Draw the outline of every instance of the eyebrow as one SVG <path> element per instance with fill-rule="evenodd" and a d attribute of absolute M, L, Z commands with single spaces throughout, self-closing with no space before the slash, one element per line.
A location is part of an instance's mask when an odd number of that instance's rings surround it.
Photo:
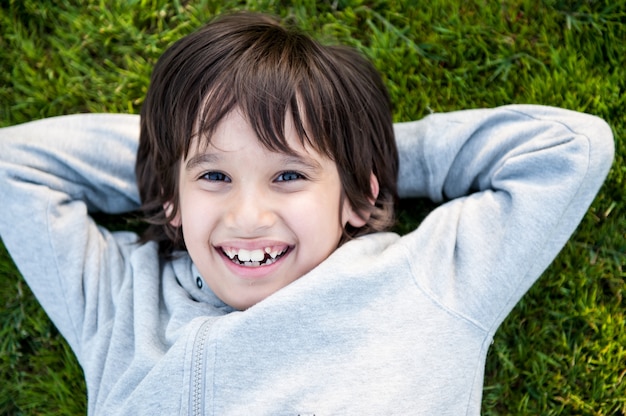
<path fill-rule="evenodd" d="M 285 154 L 282 158 L 281 163 L 289 165 L 293 164 L 298 165 L 303 165 L 304 168 L 308 170 L 314 171 L 314 172 L 322 170 L 322 167 L 318 161 L 314 159 L 305 156 L 295 155 L 291 155 Z"/>
<path fill-rule="evenodd" d="M 192 170 L 199 165 L 205 164 L 216 163 L 220 158 L 218 154 L 212 153 L 201 153 L 193 156 L 189 159 L 185 165 L 187 171 Z"/>
<path fill-rule="evenodd" d="M 302 165 L 304 169 L 307 169 L 316 172 L 323 169 L 321 165 L 317 160 L 305 156 L 285 154 L 281 156 L 280 163 L 287 165 Z M 194 169 L 199 165 L 216 163 L 221 159 L 220 155 L 213 153 L 200 153 L 191 157 L 185 164 L 185 169 L 189 171 Z"/>

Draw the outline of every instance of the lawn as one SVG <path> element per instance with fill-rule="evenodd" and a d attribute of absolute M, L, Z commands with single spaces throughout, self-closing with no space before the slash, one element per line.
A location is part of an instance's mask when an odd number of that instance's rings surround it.
<path fill-rule="evenodd" d="M 498 330 L 488 358 L 482 408 L 484 415 L 626 415 L 626 332 L 625 328 L 626 254 L 626 0 L 504 0 L 362 1 L 358 0 L 294 1 L 175 1 L 153 0 L 106 1 L 86 0 L 0 0 L 0 127 L 45 117 L 80 112 L 139 112 L 154 63 L 167 46 L 221 11 L 243 9 L 270 12 L 295 23 L 325 43 L 342 43 L 354 46 L 370 58 L 383 74 L 394 104 L 395 121 L 415 120 L 429 113 L 516 103 L 539 103 L 588 112 L 606 119 L 616 136 L 616 159 L 607 181 L 571 241 Z M 0 243 L 0 415 L 84 415 L 86 396 L 81 370 L 69 348 L 46 317 Z M 398 228 L 401 233 L 417 225 L 428 205 L 415 200 L 402 203 Z M 123 227 L 125 221 L 104 220 Z"/>

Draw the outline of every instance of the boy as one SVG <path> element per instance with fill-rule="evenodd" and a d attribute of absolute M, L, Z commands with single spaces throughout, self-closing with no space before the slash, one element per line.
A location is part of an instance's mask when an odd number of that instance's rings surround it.
<path fill-rule="evenodd" d="M 479 414 L 485 353 L 499 324 L 563 246 L 587 209 L 609 169 L 613 148 L 609 126 L 593 116 L 538 106 L 517 106 L 432 115 L 420 121 L 392 126 L 387 96 L 379 76 L 366 61 L 350 50 L 323 46 L 260 15 L 238 14 L 220 18 L 169 48 L 156 66 L 140 119 L 124 115 L 82 115 L 54 118 L 3 129 L 0 134 L 0 184 L 4 204 L 0 235 L 33 291 L 74 350 L 84 370 L 88 388 L 90 414 L 451 414 Z M 396 190 L 401 197 L 427 197 L 441 204 L 414 231 L 402 237 L 388 232 Z M 122 213 L 138 209 L 141 201 L 151 225 L 140 242 L 133 232 L 112 233 L 94 224 L 88 212 Z"/>

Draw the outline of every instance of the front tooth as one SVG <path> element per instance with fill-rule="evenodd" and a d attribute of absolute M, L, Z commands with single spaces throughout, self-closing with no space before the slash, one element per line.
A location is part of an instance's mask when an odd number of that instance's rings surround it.
<path fill-rule="evenodd" d="M 250 260 L 254 262 L 260 262 L 265 258 L 265 254 L 263 250 L 257 249 L 258 250 L 254 250 L 250 251 Z"/>
<path fill-rule="evenodd" d="M 249 261 L 250 261 L 250 251 L 245 249 L 240 249 L 237 254 L 238 260 L 242 262 Z"/>

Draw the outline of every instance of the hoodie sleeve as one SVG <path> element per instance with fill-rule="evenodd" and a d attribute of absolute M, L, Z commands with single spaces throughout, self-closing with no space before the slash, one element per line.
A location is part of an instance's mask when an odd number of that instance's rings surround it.
<path fill-rule="evenodd" d="M 134 167 L 139 127 L 139 116 L 84 114 L 51 118 L 0 129 L 0 193 L 2 201 L 0 220 L 0 236 L 23 276 L 48 314 L 80 358 L 80 339 L 88 335 L 84 331 L 94 331 L 110 317 L 114 309 L 112 297 L 120 285 L 120 276 L 124 276 L 124 245 L 136 240 L 136 236 L 130 233 L 114 235 L 95 224 L 89 214 L 97 211 L 114 214 L 135 210 L 140 206 L 134 173 Z"/>
<path fill-rule="evenodd" d="M 400 157 L 399 192 L 401 197 L 423 197 L 441 203 L 405 241 L 409 261 L 418 286 L 444 307 L 486 329 L 494 331 L 515 304 L 554 259 L 574 231 L 589 207 L 609 171 L 614 153 L 614 145 L 610 128 L 604 121 L 594 116 L 557 108 L 527 105 L 515 105 L 491 109 L 469 110 L 431 115 L 419 121 L 397 124 L 395 128 Z"/>

